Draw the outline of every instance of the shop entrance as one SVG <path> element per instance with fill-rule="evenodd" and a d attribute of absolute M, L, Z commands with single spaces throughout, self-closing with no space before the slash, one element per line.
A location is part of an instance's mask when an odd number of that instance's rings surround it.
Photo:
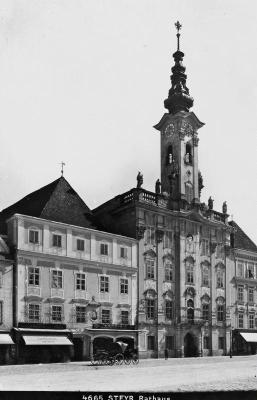
<path fill-rule="evenodd" d="M 184 338 L 184 356 L 187 357 L 196 357 L 198 354 L 198 349 L 195 343 L 195 337 L 191 333 L 187 333 Z"/>

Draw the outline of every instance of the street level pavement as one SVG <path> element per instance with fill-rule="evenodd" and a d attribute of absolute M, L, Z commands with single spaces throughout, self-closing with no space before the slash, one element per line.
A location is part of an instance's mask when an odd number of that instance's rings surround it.
<path fill-rule="evenodd" d="M 244 356 L 242 357 L 213 357 L 174 359 L 165 360 L 161 359 L 140 360 L 139 365 L 105 366 L 96 367 L 87 362 L 75 362 L 63 364 L 45 364 L 0 366 L 0 390 L 21 391 L 79 391 L 84 392 L 93 391 L 99 393 L 103 391 L 138 392 L 136 391 L 157 392 L 164 391 L 181 392 L 206 391 L 257 390 L 257 356 Z"/>

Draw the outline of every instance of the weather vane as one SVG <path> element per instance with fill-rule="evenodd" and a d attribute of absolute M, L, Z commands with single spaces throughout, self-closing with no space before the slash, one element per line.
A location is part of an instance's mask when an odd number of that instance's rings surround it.
<path fill-rule="evenodd" d="M 179 21 L 178 20 L 175 24 L 175 26 L 177 30 L 177 36 L 176 34 L 178 42 L 177 44 L 177 48 L 178 52 L 180 50 L 179 47 L 180 34 L 179 32 L 182 27 L 182 23 L 181 25 Z"/>
<path fill-rule="evenodd" d="M 61 176 L 63 176 L 63 172 L 64 172 L 63 168 L 65 165 L 65 164 L 62 160 L 61 164 L 61 168 L 62 166 L 61 171 Z"/>

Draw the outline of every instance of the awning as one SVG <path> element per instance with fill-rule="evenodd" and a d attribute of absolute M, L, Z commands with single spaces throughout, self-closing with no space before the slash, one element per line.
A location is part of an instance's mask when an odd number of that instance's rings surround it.
<path fill-rule="evenodd" d="M 54 335 L 56 336 L 51 336 L 45 335 L 47 336 L 31 335 L 22 335 L 26 345 L 68 345 L 70 346 L 74 344 L 69 340 L 67 336 L 62 336 Z"/>
<path fill-rule="evenodd" d="M 240 334 L 244 339 L 247 342 L 253 342 L 257 343 L 257 333 L 251 332 L 252 333 L 246 332 L 240 332 Z"/>
<path fill-rule="evenodd" d="M 7 345 L 11 345 L 15 343 L 13 341 L 9 334 L 0 334 L 0 345 L 4 344 Z"/>

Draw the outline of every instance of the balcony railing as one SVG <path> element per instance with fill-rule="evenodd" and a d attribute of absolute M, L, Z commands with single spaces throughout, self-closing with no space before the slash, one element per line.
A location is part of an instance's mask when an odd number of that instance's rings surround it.
<path fill-rule="evenodd" d="M 92 325 L 93 330 L 94 329 L 119 329 L 134 330 L 136 329 L 135 325 L 121 324 L 102 323 L 96 323 Z"/>
<path fill-rule="evenodd" d="M 167 201 L 163 195 L 152 192 L 139 188 L 135 188 L 117 197 L 119 198 L 121 204 L 124 204 L 133 203 L 137 201 L 154 205 L 165 208 L 167 208 Z"/>

